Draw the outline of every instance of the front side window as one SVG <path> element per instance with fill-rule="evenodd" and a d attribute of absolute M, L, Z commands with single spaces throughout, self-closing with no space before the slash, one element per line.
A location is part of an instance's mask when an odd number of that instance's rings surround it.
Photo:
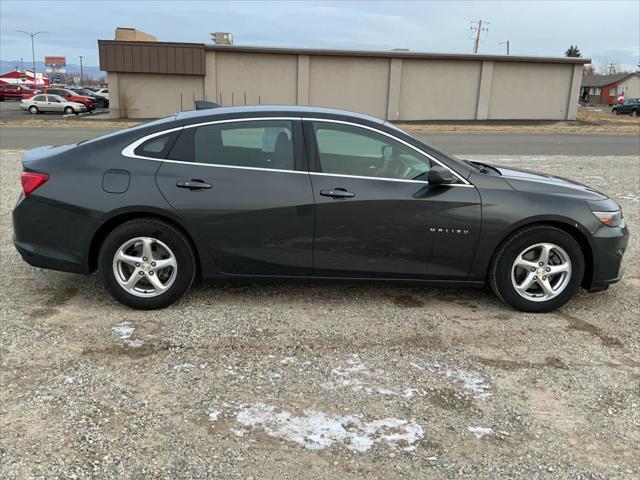
<path fill-rule="evenodd" d="M 327 173 L 354 176 L 376 177 L 393 179 L 414 180 L 426 180 L 431 163 L 428 158 L 411 148 L 385 135 L 372 131 L 354 126 L 324 122 L 313 122 L 319 162 L 321 171 Z"/>
<path fill-rule="evenodd" d="M 292 125 L 290 121 L 273 120 L 261 120 L 259 121 L 235 122 L 206 125 L 195 128 L 194 136 L 194 161 L 200 163 L 244 167 L 294 170 L 293 135 Z"/>

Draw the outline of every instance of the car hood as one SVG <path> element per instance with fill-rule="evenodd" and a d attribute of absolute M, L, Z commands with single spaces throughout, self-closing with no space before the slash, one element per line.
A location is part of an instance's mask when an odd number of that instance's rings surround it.
<path fill-rule="evenodd" d="M 586 185 L 567 179 L 538 172 L 497 165 L 491 165 L 498 170 L 504 180 L 517 190 L 536 193 L 546 193 L 577 198 L 582 198 L 588 200 L 603 200 L 608 198 L 606 195 Z"/>

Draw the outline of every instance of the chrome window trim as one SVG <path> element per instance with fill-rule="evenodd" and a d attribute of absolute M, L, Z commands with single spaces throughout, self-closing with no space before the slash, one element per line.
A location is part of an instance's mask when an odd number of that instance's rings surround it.
<path fill-rule="evenodd" d="M 454 170 L 426 152 L 391 134 L 369 126 L 346 121 L 332 119 L 309 117 L 247 117 L 241 118 L 218 120 L 186 125 L 165 130 L 144 136 L 130 144 L 122 150 L 121 154 L 126 157 L 154 161 L 219 168 L 225 168 L 283 173 L 306 174 L 320 176 L 327 176 L 385 181 L 391 181 L 405 183 L 413 183 L 428 184 L 428 181 L 405 179 L 338 174 L 319 172 L 293 170 L 273 169 L 258 167 L 233 166 L 229 165 L 204 163 L 148 157 L 135 154 L 135 149 L 150 139 L 170 133 L 190 128 L 216 124 L 256 121 L 272 120 L 307 121 L 314 121 L 349 125 L 378 133 L 403 144 L 428 158 L 454 174 L 462 183 L 446 185 L 452 187 L 475 187 Z"/>

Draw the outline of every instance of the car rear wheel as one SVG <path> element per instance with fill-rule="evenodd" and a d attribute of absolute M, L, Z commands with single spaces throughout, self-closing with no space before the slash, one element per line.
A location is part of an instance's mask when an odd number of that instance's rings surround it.
<path fill-rule="evenodd" d="M 631 116 L 634 117 L 638 117 L 640 114 L 638 110 L 632 110 L 631 112 Z"/>
<path fill-rule="evenodd" d="M 34 114 L 38 114 L 39 112 L 39 110 L 37 106 L 33 105 L 29 107 L 29 109 L 30 113 Z"/>
<path fill-rule="evenodd" d="M 97 102 L 97 108 L 105 108 L 106 106 L 106 101 L 102 99 L 98 99 Z"/>
<path fill-rule="evenodd" d="M 67 114 L 71 114 L 75 113 L 75 110 L 71 107 L 69 106 L 64 108 L 64 113 Z"/>
<path fill-rule="evenodd" d="M 103 243 L 98 258 L 98 266 L 106 288 L 116 300 L 132 308 L 148 310 L 162 308 L 172 304 L 187 292 L 195 277 L 196 265 L 194 253 L 188 240 L 183 233 L 167 223 L 153 219 L 139 219 L 124 223 L 109 234 Z"/>
<path fill-rule="evenodd" d="M 494 292 L 503 302 L 516 309 L 527 312 L 546 312 L 559 308 L 574 296 L 581 284 L 585 268 L 584 256 L 581 247 L 573 237 L 564 231 L 550 226 L 534 226 L 518 232 L 506 241 L 499 250 L 494 259 L 489 274 L 489 282 Z"/>

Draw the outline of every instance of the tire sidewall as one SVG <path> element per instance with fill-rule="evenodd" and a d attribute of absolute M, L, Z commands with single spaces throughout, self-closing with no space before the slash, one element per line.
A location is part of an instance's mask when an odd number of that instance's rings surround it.
<path fill-rule="evenodd" d="M 39 110 L 37 106 L 32 106 L 29 108 L 29 112 L 33 114 L 38 114 L 39 112 Z"/>
<path fill-rule="evenodd" d="M 579 289 L 584 275 L 585 267 L 584 255 L 579 244 L 572 236 L 560 229 L 553 227 L 540 226 L 524 230 L 511 237 L 500 250 L 491 269 L 491 285 L 495 292 L 505 303 L 518 310 L 537 313 L 548 312 L 556 309 L 563 305 L 573 297 Z M 513 286 L 511 276 L 511 270 L 516 257 L 527 248 L 540 243 L 552 243 L 563 249 L 570 258 L 572 271 L 569 283 L 559 295 L 550 300 L 543 302 L 536 302 L 528 300 L 519 295 Z"/>
<path fill-rule="evenodd" d="M 98 258 L 98 268 L 106 288 L 116 300 L 132 308 L 148 310 L 166 307 L 177 301 L 189 288 L 194 280 L 196 268 L 194 255 L 188 239 L 179 231 L 170 225 L 156 220 L 133 220 L 118 227 L 108 235 L 101 246 Z M 113 270 L 113 257 L 119 247 L 129 240 L 138 237 L 152 237 L 166 244 L 174 254 L 178 266 L 176 278 L 170 288 L 159 296 L 150 298 L 138 297 L 129 293 L 121 287 L 115 277 Z"/>

